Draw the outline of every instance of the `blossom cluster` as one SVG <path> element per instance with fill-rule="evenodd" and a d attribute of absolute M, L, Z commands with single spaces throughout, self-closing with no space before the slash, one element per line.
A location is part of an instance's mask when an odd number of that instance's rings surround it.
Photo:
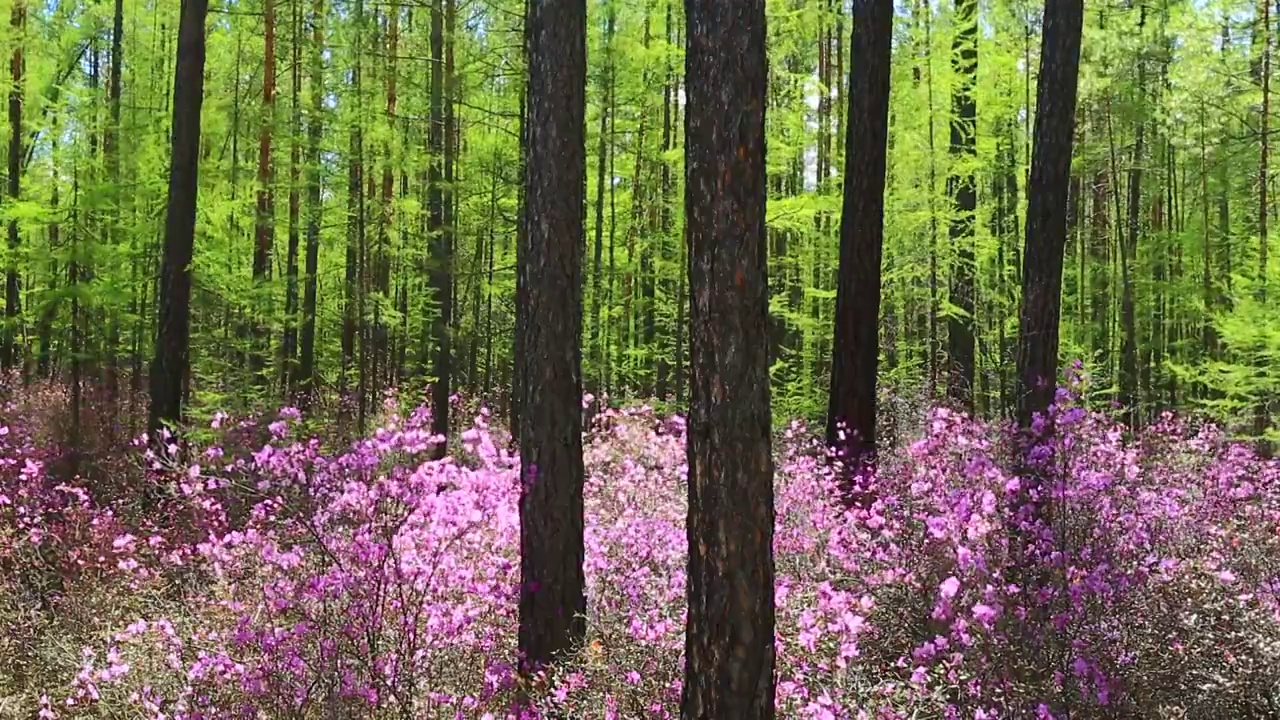
<path fill-rule="evenodd" d="M 257 717 L 507 718 L 518 696 L 533 697 L 538 714 L 587 718 L 668 718 L 678 716 L 684 631 L 687 471 L 682 417 L 660 418 L 648 407 L 598 409 L 585 441 L 588 638 L 552 675 L 527 684 L 513 670 L 519 564 L 519 463 L 483 408 L 438 461 L 429 408 L 398 414 L 390 404 L 376 431 L 350 444 L 311 433 L 295 408 L 256 420 L 214 415 L 210 442 L 187 448 L 146 437 L 127 451 L 154 501 L 97 493 L 93 480 L 52 473 L 47 444 L 21 424 L 23 408 L 10 404 L 0 418 L 0 594 L 25 599 L 0 607 L 0 630 L 18 647 L 1 648 L 0 692 L 23 698 L 40 718 L 118 716 L 187 720 Z M 1276 702 L 1280 659 L 1280 469 L 1217 431 L 1169 416 L 1137 436 L 1078 406 L 1064 390 L 1028 452 L 1005 430 L 941 408 L 926 417 L 923 433 L 854 480 L 863 503 L 846 504 L 847 478 L 801 421 L 789 424 L 776 438 L 777 700 L 780 716 L 815 719 L 936 717 L 969 718 L 1146 716 L 1174 707 L 1192 716 L 1252 717 Z M 49 620 L 33 628 L 32 611 Z"/>

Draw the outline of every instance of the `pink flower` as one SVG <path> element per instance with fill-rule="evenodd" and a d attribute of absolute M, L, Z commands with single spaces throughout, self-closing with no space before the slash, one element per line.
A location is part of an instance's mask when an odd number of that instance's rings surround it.
<path fill-rule="evenodd" d="M 943 598 L 948 599 L 954 598 L 960 589 L 960 581 L 954 576 L 950 576 L 940 584 L 940 593 Z"/>

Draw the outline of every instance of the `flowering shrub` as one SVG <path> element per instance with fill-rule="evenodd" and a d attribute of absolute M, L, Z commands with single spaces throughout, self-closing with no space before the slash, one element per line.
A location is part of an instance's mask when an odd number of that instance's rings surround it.
<path fill-rule="evenodd" d="M 680 697 L 685 595 L 685 469 L 683 419 L 657 418 L 649 408 L 596 409 L 585 447 L 588 642 L 552 676 L 522 688 L 513 671 L 518 572 L 518 465 L 481 409 L 443 461 L 428 460 L 436 443 L 427 409 L 400 416 L 390 400 L 377 431 L 335 453 L 306 435 L 293 408 L 256 423 L 214 415 L 208 441 L 185 454 L 134 449 L 138 474 L 160 489 L 158 507 L 143 513 L 130 498 L 96 497 L 92 483 L 54 478 L 41 460 L 44 446 L 14 404 L 0 418 L 0 598 L 0 710 L 43 717 L 272 718 L 353 717 L 508 718 L 518 691 L 529 693 L 541 711 L 576 718 L 676 717 Z M 775 538 L 779 716 L 802 718 L 969 718 L 1154 716 L 1177 711 L 1189 717 L 1259 717 L 1276 711 L 1280 656 L 1280 465 L 1262 462 L 1215 431 L 1168 417 L 1135 440 L 1063 397 L 1052 417 L 1057 433 L 1040 440 L 1033 474 L 1017 473 L 1002 431 L 941 409 L 930 413 L 922 434 L 858 483 L 872 501 L 846 510 L 826 453 L 800 422 L 779 437 Z"/>

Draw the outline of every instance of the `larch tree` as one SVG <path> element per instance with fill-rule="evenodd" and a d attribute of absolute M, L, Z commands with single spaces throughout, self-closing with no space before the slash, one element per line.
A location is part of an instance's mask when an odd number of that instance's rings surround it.
<path fill-rule="evenodd" d="M 978 0 L 956 0 L 956 33 L 953 41 L 952 64 L 955 77 L 950 124 L 950 152 L 953 169 L 947 183 L 954 207 L 949 229 L 954 255 L 950 288 L 950 303 L 953 307 L 948 321 L 948 397 L 968 412 L 974 410 L 975 354 L 974 316 L 975 312 L 975 272 L 974 239 L 977 199 L 974 165 L 976 161 L 976 101 L 974 95 L 977 79 L 978 53 Z"/>
<path fill-rule="evenodd" d="M 851 38 L 852 57 L 845 144 L 843 206 L 840 227 L 840 251 L 835 314 L 832 368 L 827 415 L 826 440 L 852 469 L 873 459 L 876 448 L 876 393 L 878 368 L 882 249 L 884 234 L 884 192 L 886 168 L 893 0 L 858 0 L 854 6 L 859 22 L 855 23 Z"/>
<path fill-rule="evenodd" d="M 518 365 L 520 398 L 519 440 L 522 480 L 519 508 L 521 531 L 521 573 L 518 644 L 525 671 L 535 669 L 572 650 L 585 636 L 584 521 L 581 401 L 582 258 L 585 240 L 585 184 L 586 0 L 530 0 L 528 20 L 528 71 L 524 230 L 517 251 L 517 275 L 523 319 L 515 361 Z"/>
<path fill-rule="evenodd" d="M 201 118 L 204 91 L 205 33 L 208 0 L 182 0 L 174 84 L 169 183 L 158 299 L 158 328 L 154 356 L 150 369 L 150 397 L 149 426 L 153 432 L 163 425 L 180 422 L 185 378 L 189 367 L 189 337 L 192 254 L 195 234 Z"/>
<path fill-rule="evenodd" d="M 1017 364 L 1019 425 L 1029 429 L 1036 413 L 1045 413 L 1054 399 L 1057 387 L 1062 274 L 1067 234 L 1067 202 L 1075 124 L 1076 102 L 1084 0 L 1048 0 L 1046 4 L 1036 105 L 1035 136 L 1028 195 Z"/>
<path fill-rule="evenodd" d="M 264 34 L 264 48 L 262 113 L 259 129 L 258 158 L 258 179 L 253 266 L 252 270 L 257 292 L 265 294 L 269 291 L 264 287 L 271 277 L 271 268 L 274 239 L 274 171 L 272 149 L 276 87 L 276 23 L 275 0 L 263 0 Z M 266 345 L 269 341 L 261 325 L 262 320 L 254 318 L 255 333 L 251 355 L 251 368 L 256 380 L 265 384 Z"/>
<path fill-rule="evenodd" d="M 687 613 L 681 715 L 687 720 L 756 720 L 775 716 L 774 500 L 768 355 L 769 347 L 765 172 L 766 21 L 764 0 L 686 0 L 685 206 L 690 302 L 690 406 L 688 422 Z"/>
<path fill-rule="evenodd" d="M 316 391 L 316 354 L 315 350 L 320 234 L 323 214 L 321 176 L 321 140 L 324 124 L 324 0 L 314 0 L 311 15 L 312 32 L 310 66 L 310 107 L 307 122 L 307 160 L 306 164 L 307 214 L 306 245 L 298 374 L 298 381 L 294 384 L 296 396 L 304 403 L 311 403 Z"/>
<path fill-rule="evenodd" d="M 10 127 L 7 170 L 8 178 L 7 192 L 11 202 L 16 202 L 20 199 L 23 149 L 23 103 L 25 62 L 23 38 L 26 22 L 26 11 L 24 0 L 13 0 L 11 11 L 11 27 L 15 40 L 10 59 L 11 84 L 8 95 L 8 116 Z M 17 255 L 20 243 L 20 232 L 17 218 L 11 218 L 7 224 L 8 260 L 5 270 L 5 313 L 0 334 L 0 370 L 8 370 L 20 364 L 22 354 L 17 341 L 21 310 L 20 279 Z"/>

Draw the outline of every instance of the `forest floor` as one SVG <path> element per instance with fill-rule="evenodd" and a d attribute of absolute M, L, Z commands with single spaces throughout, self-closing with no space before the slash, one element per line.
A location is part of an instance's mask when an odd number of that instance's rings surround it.
<path fill-rule="evenodd" d="M 69 476 L 62 447 L 64 390 L 43 385 L 11 393 L 0 416 L 0 718 L 506 718 L 521 685 L 513 669 L 519 567 L 518 464 L 486 411 L 457 409 L 470 425 L 451 441 L 449 458 L 433 461 L 429 410 L 385 411 L 367 438 L 341 444 L 290 408 L 261 418 L 214 417 L 182 460 L 121 438 L 100 440 L 95 458 L 78 462 L 86 478 Z M 1066 405 L 1059 407 L 1049 483 L 1036 490 L 1010 469 L 1003 430 L 941 409 L 933 411 L 862 487 L 875 502 L 848 510 L 840 501 L 826 454 L 804 423 L 793 422 L 776 441 L 777 706 L 785 718 L 1277 717 L 1280 688 L 1280 463 L 1262 461 L 1215 429 L 1167 417 L 1135 437 L 1100 416 Z M 681 689 L 686 555 L 683 421 L 641 407 L 596 413 L 585 444 L 588 641 L 554 676 L 530 688 L 542 711 L 572 718 L 676 717 Z M 1043 522 L 1027 515 L 1027 494 L 1037 498 Z"/>

